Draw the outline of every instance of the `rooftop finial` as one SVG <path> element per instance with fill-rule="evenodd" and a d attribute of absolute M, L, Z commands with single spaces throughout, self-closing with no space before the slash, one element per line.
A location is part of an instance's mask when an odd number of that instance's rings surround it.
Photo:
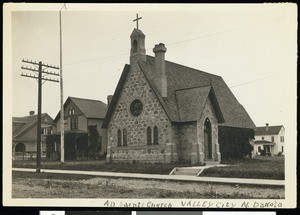
<path fill-rule="evenodd" d="M 137 29 L 139 29 L 138 26 L 138 20 L 142 19 L 142 17 L 138 17 L 138 12 L 136 15 L 136 19 L 133 20 L 134 23 L 136 20 L 137 25 Z"/>

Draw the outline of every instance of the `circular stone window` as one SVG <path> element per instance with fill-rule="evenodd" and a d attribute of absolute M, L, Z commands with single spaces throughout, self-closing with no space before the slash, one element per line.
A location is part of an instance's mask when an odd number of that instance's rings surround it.
<path fill-rule="evenodd" d="M 130 110 L 132 115 L 136 117 L 140 115 L 141 114 L 143 109 L 143 105 L 141 101 L 138 99 L 137 99 L 133 101 L 130 106 Z"/>

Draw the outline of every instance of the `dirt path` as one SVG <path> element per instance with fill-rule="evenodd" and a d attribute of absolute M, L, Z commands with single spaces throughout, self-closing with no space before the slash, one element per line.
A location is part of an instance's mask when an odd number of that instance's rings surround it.
<path fill-rule="evenodd" d="M 245 198 L 255 198 L 280 199 L 284 198 L 284 188 L 273 187 L 232 185 L 222 184 L 199 183 L 177 182 L 150 180 L 127 179 L 121 178 L 117 179 L 101 178 L 100 177 L 83 179 L 74 179 L 70 178 L 66 179 L 57 178 L 49 179 L 29 177 L 21 177 L 15 176 L 13 179 L 13 198 L 213 198 L 232 198 L 236 199 Z"/>

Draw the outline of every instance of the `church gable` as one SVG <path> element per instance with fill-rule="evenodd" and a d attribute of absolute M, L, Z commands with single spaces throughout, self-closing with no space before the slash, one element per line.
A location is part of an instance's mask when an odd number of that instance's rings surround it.
<path fill-rule="evenodd" d="M 130 70 L 123 84 L 122 89 L 115 98 L 115 105 L 111 104 L 109 108 L 112 111 L 110 119 L 108 123 L 109 146 L 111 147 L 111 155 L 113 160 L 151 160 L 164 161 L 165 157 L 164 147 L 170 140 L 170 122 L 166 114 L 148 81 L 137 64 L 130 67 Z"/>

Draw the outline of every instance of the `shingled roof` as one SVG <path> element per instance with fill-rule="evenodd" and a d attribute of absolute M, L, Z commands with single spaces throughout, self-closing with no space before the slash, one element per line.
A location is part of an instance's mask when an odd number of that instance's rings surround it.
<path fill-rule="evenodd" d="M 188 89 L 195 88 L 195 92 L 189 91 L 187 96 L 194 96 L 199 101 L 205 97 L 198 94 L 199 93 L 205 94 L 209 90 L 204 86 L 210 86 L 213 90 L 216 100 L 215 106 L 219 108 L 221 116 L 223 119 L 219 125 L 234 127 L 251 128 L 255 128 L 255 125 L 243 106 L 239 103 L 222 78 L 222 77 L 191 68 L 168 61 L 165 61 L 165 69 L 167 80 L 167 97 L 165 98 L 161 97 L 153 82 L 153 76 L 155 68 L 155 58 L 147 55 L 146 62 L 140 61 L 138 63 L 141 69 L 165 111 L 171 121 L 176 122 L 193 121 L 197 121 L 199 113 L 198 112 L 199 107 L 193 110 L 188 107 L 191 104 L 187 102 L 182 102 L 183 98 L 183 95 L 177 91 Z M 105 120 L 102 127 L 107 127 L 109 121 L 125 81 L 130 69 L 130 65 L 125 65 L 124 69 L 115 92 Z M 187 110 L 192 112 L 189 113 L 182 113 Z"/>
<path fill-rule="evenodd" d="M 273 135 L 278 134 L 283 126 L 284 125 L 279 125 L 275 126 L 268 126 L 268 130 L 266 126 L 261 127 L 257 127 L 255 130 L 255 135 Z"/>
<path fill-rule="evenodd" d="M 179 90 L 175 90 L 175 94 L 177 102 L 179 117 L 181 122 L 187 122 L 192 121 L 199 120 L 203 111 L 205 107 L 206 102 L 209 98 L 213 101 L 213 107 L 215 110 L 216 115 L 217 113 L 218 122 L 220 123 L 224 122 L 223 116 L 219 108 L 219 106 L 214 94 L 212 86 L 205 86 L 203 87 L 199 87 Z"/>
<path fill-rule="evenodd" d="M 70 101 L 71 102 L 72 101 L 80 110 L 86 118 L 95 118 L 104 119 L 107 111 L 107 105 L 101 101 L 100 100 L 96 100 L 80 98 L 72 97 L 68 97 L 65 103 L 64 104 L 64 108 L 66 108 Z M 60 117 L 60 110 L 59 112 L 56 117 L 55 116 L 54 122 L 57 122 Z"/>
<path fill-rule="evenodd" d="M 12 117 L 12 123 L 23 125 L 18 128 L 18 129 L 13 132 L 13 138 L 15 138 L 23 134 L 35 125 L 37 124 L 37 121 L 38 115 L 28 115 L 30 116 L 18 117 Z M 41 115 L 42 123 L 53 124 L 53 119 L 46 113 L 44 113 Z M 45 119 L 48 118 L 51 120 L 46 122 Z"/>

